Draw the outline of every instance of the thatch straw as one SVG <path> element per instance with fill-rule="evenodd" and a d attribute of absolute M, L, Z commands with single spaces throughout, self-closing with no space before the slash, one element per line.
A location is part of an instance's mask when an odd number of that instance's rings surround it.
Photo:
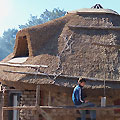
<path fill-rule="evenodd" d="M 120 40 L 120 30 L 108 29 L 104 29 L 104 27 L 116 28 L 120 26 L 120 15 L 110 14 L 92 14 L 86 13 L 88 14 L 69 14 L 61 18 L 51 21 L 47 23 L 22 30 L 18 32 L 16 39 L 15 48 L 13 53 L 1 62 L 6 62 L 13 57 L 20 56 L 30 56 L 24 64 L 41 65 L 46 65 L 50 67 L 46 68 L 39 68 L 43 73 L 52 74 L 60 74 L 74 76 L 82 76 L 103 79 L 120 80 L 119 69 L 119 51 L 118 47 L 113 47 L 120 45 L 119 38 Z M 4 73 L 3 70 L 17 71 L 26 72 L 34 72 L 38 70 L 31 68 L 21 68 L 13 67 L 15 68 L 4 66 L 0 66 L 0 79 L 8 81 L 19 81 L 31 83 L 39 83 L 45 84 L 54 81 L 50 79 L 42 77 L 9 73 Z M 68 26 L 83 26 L 83 28 L 76 29 L 72 29 Z M 89 26 L 89 27 L 93 26 L 92 29 L 84 29 L 84 26 Z M 60 83 L 58 78 L 58 85 L 64 85 L 64 80 Z M 102 27 L 102 29 L 96 29 L 97 26 Z"/>

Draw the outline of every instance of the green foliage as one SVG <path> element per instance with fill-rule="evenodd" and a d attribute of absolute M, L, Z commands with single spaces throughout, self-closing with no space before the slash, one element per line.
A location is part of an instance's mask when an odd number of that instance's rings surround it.
<path fill-rule="evenodd" d="M 30 18 L 28 21 L 25 25 L 19 25 L 20 30 L 21 29 L 26 28 L 32 26 L 38 25 L 49 21 L 63 16 L 67 13 L 65 12 L 67 11 L 61 10 L 58 8 L 56 9 L 55 7 L 52 11 L 48 11 L 47 8 L 44 13 L 43 11 L 43 15 L 42 13 L 38 19 L 38 16 L 33 16 L 31 13 Z M 5 30 L 2 37 L 0 37 L 0 60 L 1 60 L 7 56 L 9 54 L 13 52 L 14 45 L 16 36 L 16 33 L 19 31 L 16 29 L 8 29 L 6 32 Z"/>
<path fill-rule="evenodd" d="M 8 29 L 6 32 L 5 30 L 2 37 L 0 37 L 0 51 L 1 55 L 0 53 L 0 59 L 2 59 L 8 55 L 9 54 L 13 52 L 14 42 L 15 44 L 16 33 L 19 31 L 16 29 Z"/>
<path fill-rule="evenodd" d="M 36 16 L 32 16 L 32 15 L 31 13 L 30 18 L 28 21 L 29 22 L 24 25 L 19 25 L 20 30 L 21 29 L 33 26 L 38 25 L 43 23 L 41 19 Z"/>
<path fill-rule="evenodd" d="M 33 16 L 31 13 L 30 18 L 28 21 L 29 22 L 24 25 L 19 25 L 20 30 L 21 29 L 26 28 L 32 26 L 38 25 L 49 21 L 63 16 L 67 13 L 65 12 L 67 11 L 61 10 L 58 8 L 59 9 L 54 8 L 52 11 L 48 11 L 47 8 L 44 13 L 43 11 L 43 15 L 42 13 L 38 19 L 38 16 Z"/>
<path fill-rule="evenodd" d="M 5 45 L 8 49 L 9 52 L 12 52 L 14 46 L 16 35 L 16 33 L 19 31 L 16 29 L 9 29 L 6 31 L 4 31 L 2 39 L 4 40 L 5 44 Z"/>

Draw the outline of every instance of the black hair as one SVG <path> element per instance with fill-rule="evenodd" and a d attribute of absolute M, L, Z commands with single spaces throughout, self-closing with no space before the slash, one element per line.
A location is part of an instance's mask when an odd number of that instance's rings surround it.
<path fill-rule="evenodd" d="M 80 77 L 78 81 L 78 83 L 86 82 L 86 80 L 87 79 L 83 78 Z"/>

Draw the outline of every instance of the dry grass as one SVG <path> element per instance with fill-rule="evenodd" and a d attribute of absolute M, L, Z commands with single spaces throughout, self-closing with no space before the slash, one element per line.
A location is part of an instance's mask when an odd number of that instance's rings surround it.
<path fill-rule="evenodd" d="M 93 77 L 103 79 L 105 78 L 113 80 L 119 80 L 119 57 L 120 53 L 118 49 L 114 47 L 109 48 L 106 46 L 93 45 L 92 43 L 96 43 L 108 45 L 120 45 L 119 38 L 120 40 L 120 31 L 108 30 L 97 30 L 91 29 L 93 30 L 81 29 L 71 29 L 68 27 L 69 25 L 94 26 L 120 26 L 120 18 L 118 15 L 106 14 L 97 14 L 99 15 L 85 14 L 80 15 L 74 14 L 68 14 L 68 15 L 41 25 L 35 26 L 18 32 L 14 51 L 14 56 L 21 56 L 21 47 L 28 47 L 29 59 L 24 64 L 39 64 L 48 65 L 49 67 L 44 69 L 42 68 L 39 70 L 46 73 L 55 73 L 59 74 L 60 73 L 75 76 L 80 76 Z M 48 84 L 52 81 L 50 79 L 46 78 L 31 76 L 22 75 L 16 74 L 5 73 L 1 70 L 8 70 L 25 71 L 32 72 L 36 71 L 35 69 L 25 68 L 26 69 L 20 68 L 13 68 L 0 66 L 0 79 L 8 81 L 22 81 L 32 83 L 37 83 Z M 23 37 L 26 36 L 28 46 L 24 44 L 24 43 L 20 37 Z M 3 62 L 8 61 L 13 55 L 9 55 Z M 24 48 L 23 50 L 28 50 Z"/>

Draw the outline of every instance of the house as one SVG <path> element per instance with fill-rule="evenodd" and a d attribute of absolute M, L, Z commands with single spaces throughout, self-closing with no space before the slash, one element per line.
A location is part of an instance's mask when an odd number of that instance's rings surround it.
<path fill-rule="evenodd" d="M 85 90 L 88 99 L 100 106 L 100 96 L 107 95 L 107 105 L 119 105 L 120 97 L 119 93 L 120 91 L 120 83 L 119 79 L 120 61 L 119 57 L 120 51 L 119 52 L 120 42 L 120 15 L 116 12 L 110 9 L 104 9 L 97 5 L 97 7 L 87 8 L 69 12 L 63 17 L 50 21 L 46 23 L 21 30 L 17 33 L 14 50 L 15 51 L 5 58 L 0 64 L 0 81 L 2 85 L 3 93 L 1 91 L 1 99 L 2 103 L 1 106 L 34 106 L 36 101 L 36 86 L 40 84 L 40 101 L 39 105 L 44 106 L 69 106 L 73 105 L 71 98 L 71 95 L 73 88 L 77 83 L 79 76 L 83 76 L 87 79 L 87 84 Z M 37 113 L 34 113 L 32 110 L 22 110 L 17 111 L 16 110 L 10 111 L 4 111 L 3 120 L 33 120 L 35 115 L 35 114 L 39 115 L 39 119 L 42 120 L 43 117 Z M 110 111 L 97 111 L 97 120 L 116 120 L 120 118 L 120 114 L 119 110 L 112 110 Z M 60 113 L 55 111 L 49 112 L 50 116 L 55 120 L 64 119 L 74 120 L 77 114 L 70 112 L 66 113 L 63 109 Z"/>

